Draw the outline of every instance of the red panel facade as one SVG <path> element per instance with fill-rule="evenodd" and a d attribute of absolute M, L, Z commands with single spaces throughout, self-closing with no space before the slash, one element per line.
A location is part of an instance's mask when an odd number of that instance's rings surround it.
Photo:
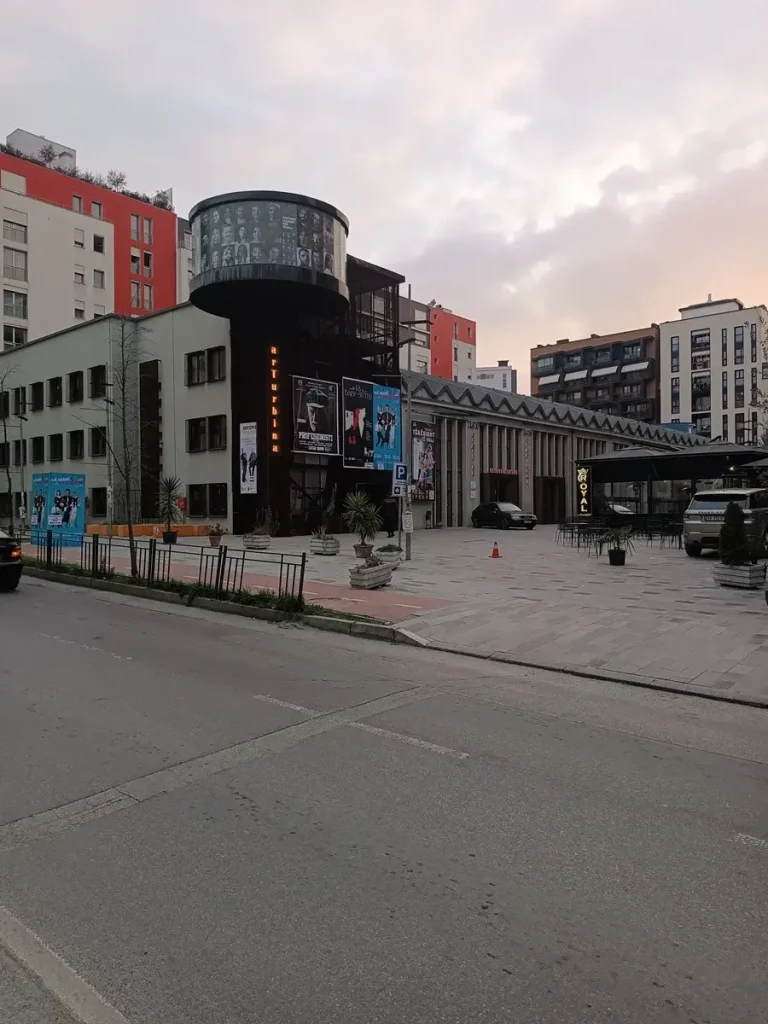
<path fill-rule="evenodd" d="M 431 319 L 431 374 L 448 380 L 453 380 L 454 372 L 453 348 L 458 341 L 465 344 L 476 345 L 476 323 L 442 308 L 433 308 L 430 313 Z"/>
<path fill-rule="evenodd" d="M 177 219 L 175 213 L 103 187 L 11 155 L 0 153 L 0 169 L 26 177 L 26 195 L 72 210 L 74 195 L 82 197 L 82 211 L 90 214 L 92 202 L 102 203 L 102 219 L 114 225 L 114 278 L 115 312 L 125 315 L 141 313 L 145 308 L 131 308 L 131 279 L 152 286 L 152 307 L 157 310 L 176 305 Z M 152 253 L 152 276 L 131 274 L 131 247 Z M 139 241 L 131 238 L 131 214 L 140 216 Z M 151 219 L 152 241 L 144 243 L 144 222 Z M 141 292 L 143 305 L 144 291 L 143 286 Z M 143 270 L 143 254 L 140 269 Z"/>

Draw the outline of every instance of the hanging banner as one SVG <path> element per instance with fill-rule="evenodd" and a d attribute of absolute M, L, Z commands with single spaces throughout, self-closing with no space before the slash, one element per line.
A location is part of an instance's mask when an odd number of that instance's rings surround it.
<path fill-rule="evenodd" d="M 293 376 L 293 452 L 332 455 L 339 455 L 338 406 L 338 384 L 312 378 Z"/>
<path fill-rule="evenodd" d="M 38 474 L 32 476 L 31 509 L 31 521 L 32 543 L 43 542 L 48 530 L 51 530 L 57 542 L 64 546 L 80 546 L 85 531 L 86 509 L 85 475 L 80 474 L 48 473 Z"/>
<path fill-rule="evenodd" d="M 258 460 L 258 431 L 256 422 L 246 422 L 240 424 L 240 453 L 239 457 L 240 479 L 240 494 L 258 494 L 258 476 L 257 472 Z"/>
<path fill-rule="evenodd" d="M 412 489 L 412 500 L 419 501 L 427 501 L 434 500 L 435 456 L 435 430 L 433 425 L 421 423 L 414 423 L 411 430 L 412 438 L 412 477 L 411 481 Z"/>
<path fill-rule="evenodd" d="M 585 466 L 581 466 L 576 468 L 577 488 L 577 511 L 580 516 L 592 516 L 592 503 L 590 473 L 590 468 Z"/>

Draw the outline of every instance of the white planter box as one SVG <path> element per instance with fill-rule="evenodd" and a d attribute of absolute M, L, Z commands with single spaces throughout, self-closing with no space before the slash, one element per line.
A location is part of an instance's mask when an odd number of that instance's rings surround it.
<path fill-rule="evenodd" d="M 313 537 L 310 540 L 310 554 L 329 556 L 338 555 L 340 548 L 340 543 L 337 537 L 325 535 L 327 536 Z"/>
<path fill-rule="evenodd" d="M 385 565 L 391 567 L 392 571 L 396 570 L 400 564 L 402 554 L 399 552 L 375 552 L 375 556 Z"/>
<path fill-rule="evenodd" d="M 349 569 L 350 581 L 350 586 L 354 589 L 376 589 L 391 583 L 392 568 L 388 565 L 382 565 L 371 567 L 354 567 Z"/>
<path fill-rule="evenodd" d="M 271 535 L 249 534 L 243 534 L 243 545 L 246 550 L 253 550 L 260 551 L 269 550 L 271 539 Z"/>
<path fill-rule="evenodd" d="M 759 589 L 764 585 L 766 576 L 766 564 L 739 566 L 728 566 L 718 563 L 713 566 L 713 579 L 721 586 L 749 589 Z"/>

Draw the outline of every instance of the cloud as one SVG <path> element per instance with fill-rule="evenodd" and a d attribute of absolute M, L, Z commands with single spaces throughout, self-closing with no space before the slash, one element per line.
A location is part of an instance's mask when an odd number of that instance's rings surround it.
<path fill-rule="evenodd" d="M 765 0 L 539 0 L 392 0 L 384 6 L 349 0 L 217 0 L 137 0 L 129 7 L 79 0 L 38 0 L 5 13 L 0 50 L 0 88 L 7 98 L 5 131 L 21 126 L 77 147 L 80 163 L 93 169 L 122 168 L 133 186 L 148 191 L 173 184 L 179 213 L 206 195 L 238 188 L 269 187 L 306 192 L 336 203 L 351 218 L 350 251 L 407 273 L 417 296 L 435 299 L 477 320 L 481 361 L 509 357 L 525 372 L 530 345 L 568 335 L 629 328 L 674 316 L 677 307 L 715 292 L 763 302 L 768 116 L 768 80 L 762 46 L 768 23 Z"/>

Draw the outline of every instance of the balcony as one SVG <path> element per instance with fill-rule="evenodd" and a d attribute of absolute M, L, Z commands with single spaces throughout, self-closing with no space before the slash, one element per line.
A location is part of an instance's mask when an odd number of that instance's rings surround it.
<path fill-rule="evenodd" d="M 692 408 L 694 413 L 709 413 L 711 410 L 711 397 L 707 396 L 694 397 Z"/>
<path fill-rule="evenodd" d="M 651 359 L 646 359 L 632 362 L 626 362 L 621 365 L 621 378 L 623 382 L 628 383 L 635 381 L 641 381 L 655 379 L 655 360 Z"/>
<path fill-rule="evenodd" d="M 23 282 L 27 280 L 27 271 L 25 267 L 20 267 L 4 265 L 3 270 L 3 277 L 10 280 L 21 281 Z"/>
<path fill-rule="evenodd" d="M 539 377 L 537 382 L 538 386 L 537 391 L 538 394 L 546 393 L 550 393 L 555 390 L 558 386 L 562 375 L 558 372 L 556 373 L 551 373 L 543 377 Z"/>

